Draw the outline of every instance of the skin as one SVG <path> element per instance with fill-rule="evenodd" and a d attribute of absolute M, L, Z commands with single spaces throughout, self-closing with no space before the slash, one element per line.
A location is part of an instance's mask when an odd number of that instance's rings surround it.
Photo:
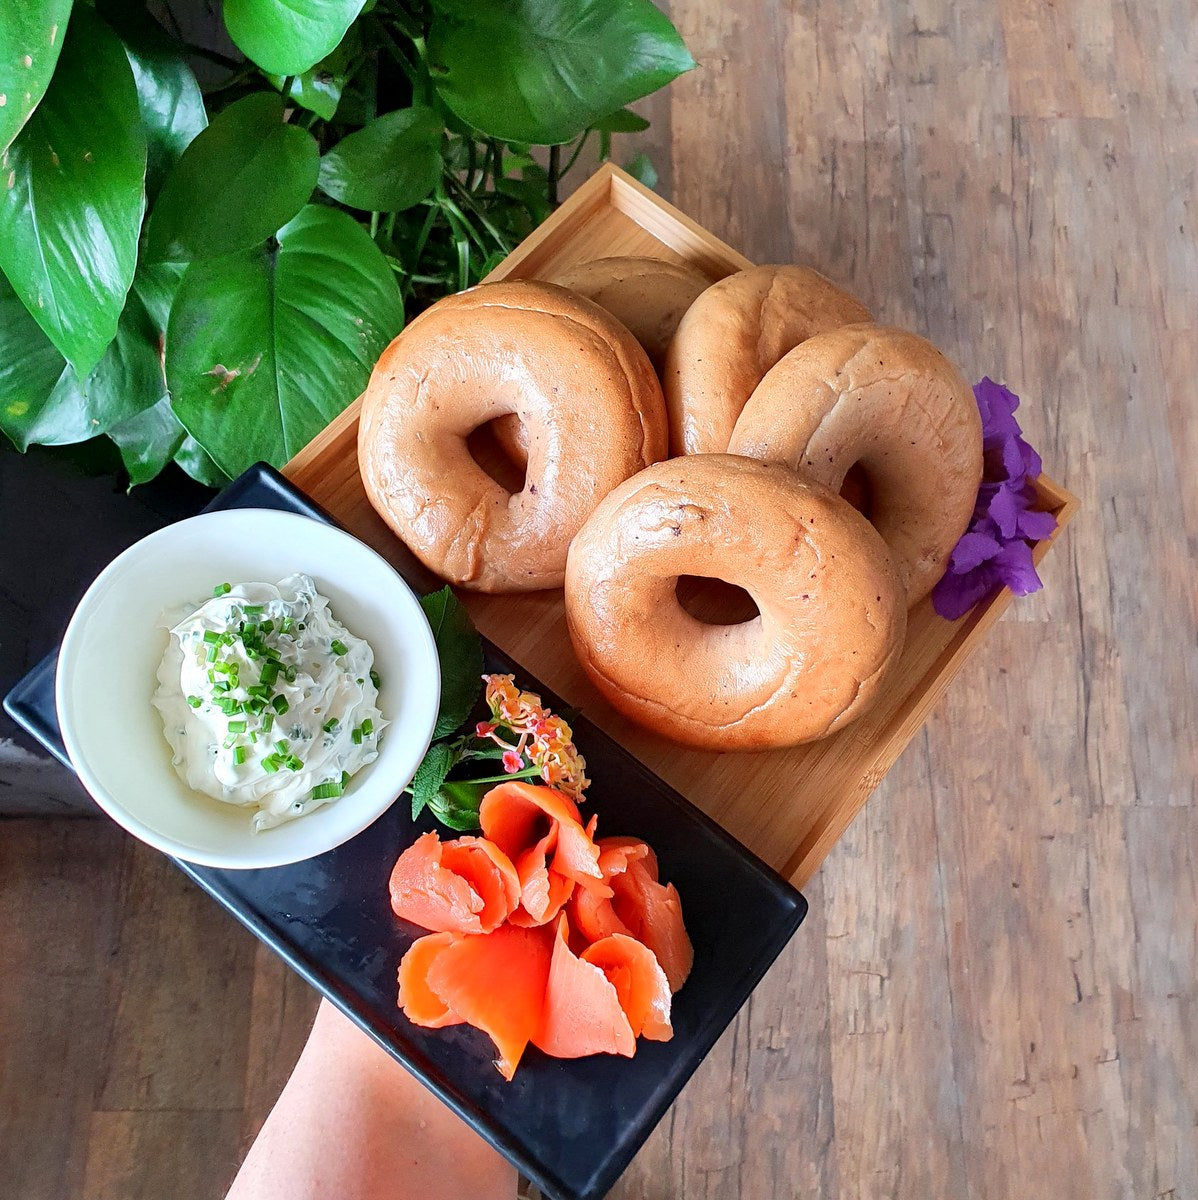
<path fill-rule="evenodd" d="M 925 339 L 901 330 L 866 324 L 845 327 L 814 336 L 785 355 L 767 374 L 743 408 L 731 437 L 729 452 L 785 465 L 838 491 L 850 467 L 859 464 L 869 481 L 871 498 L 870 519 L 888 545 L 904 580 L 910 606 L 925 597 L 945 571 L 950 554 L 967 527 L 975 505 L 982 472 L 982 439 L 979 412 L 971 389 L 956 367 Z"/>
<path fill-rule="evenodd" d="M 437 1200 L 515 1200 L 517 1181 L 516 1171 L 405 1069 L 328 1003 L 322 1000 L 310 1038 L 293 1073 L 237 1175 L 225 1200 Z"/>
<path fill-rule="evenodd" d="M 381 356 L 364 397 L 358 444 L 359 463 L 368 498 L 389 526 L 435 572 L 452 583 L 487 592 L 527 591 L 561 586 L 569 542 L 601 498 L 623 480 L 666 454 L 664 403 L 653 368 L 632 335 L 599 306 L 550 284 L 516 281 L 481 286 L 441 301 L 421 315 Z M 528 466 L 522 489 L 513 494 L 491 478 L 473 458 L 465 440 L 475 429 L 513 413 L 528 432 Z"/>
<path fill-rule="evenodd" d="M 675 741 L 710 749 L 766 749 L 812 740 L 843 726 L 868 708 L 901 651 L 906 627 L 905 592 L 886 546 L 871 525 L 838 495 L 786 468 L 739 456 L 692 455 L 655 465 L 616 489 L 595 511 L 571 546 L 565 585 L 566 616 L 576 656 L 600 692 L 623 714 Z M 736 625 L 712 625 L 696 620 L 681 606 L 674 588 L 683 575 L 722 579 L 748 591 L 760 615 Z"/>

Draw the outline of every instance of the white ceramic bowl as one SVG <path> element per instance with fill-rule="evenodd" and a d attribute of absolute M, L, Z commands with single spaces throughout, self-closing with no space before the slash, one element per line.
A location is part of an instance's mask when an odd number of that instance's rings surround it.
<path fill-rule="evenodd" d="M 346 532 L 300 515 L 261 509 L 236 509 L 205 514 L 169 526 L 141 540 L 116 558 L 88 589 L 71 620 L 60 651 L 56 682 L 58 717 L 65 746 L 82 782 L 101 807 L 129 832 L 163 852 L 194 863 L 223 868 L 259 868 L 286 864 L 318 855 L 355 836 L 388 809 L 409 782 L 430 742 L 439 704 L 440 678 L 435 642 L 418 600 L 386 560 Z M 169 641 L 160 616 L 181 602 L 206 600 L 218 582 L 275 582 L 296 571 L 311 575 L 339 621 L 372 646 L 382 683 L 378 705 L 389 722 L 377 759 L 354 775 L 342 797 L 284 825 L 255 834 L 250 831 L 251 809 L 225 804 L 189 789 L 175 771 L 159 712 L 152 705 L 157 668 Z"/>

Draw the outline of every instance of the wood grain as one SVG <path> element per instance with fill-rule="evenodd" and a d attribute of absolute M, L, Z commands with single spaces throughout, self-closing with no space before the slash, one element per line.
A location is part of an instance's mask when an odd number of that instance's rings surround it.
<path fill-rule="evenodd" d="M 1008 609 L 806 888 L 812 915 L 619 1183 L 613 1200 L 825 1198 L 927 1200 L 1196 1200 L 1198 1196 L 1198 578 L 1198 420 L 1193 399 L 1198 357 L 1198 25 L 1184 0 L 1005 0 L 969 5 L 929 0 L 741 5 L 675 0 L 671 12 L 702 65 L 655 102 L 655 140 L 674 203 L 751 257 L 807 261 L 856 290 L 884 318 L 916 327 L 973 370 L 1007 381 L 1026 398 L 1021 417 L 1053 473 L 1083 501 L 1066 538 L 1044 562 L 1045 591 Z M 90 1194 L 129 1200 L 216 1200 L 302 1038 L 309 1011 L 236 925 L 202 896 L 183 906 L 171 876 L 126 860 L 150 855 L 100 823 L 16 821 L 0 824 L 0 954 L 0 1195 L 65 1200 Z M 214 1122 L 208 1173 L 160 1165 L 166 1130 L 150 1107 L 92 1125 L 110 1068 L 118 1065 L 125 1094 L 167 1100 L 210 1071 L 222 1084 L 203 1099 L 237 1115 Z M 221 971 L 174 967 L 175 933 L 190 956 L 217 945 Z M 145 1083 L 130 1072 L 142 1005 L 157 1048 L 141 1058 Z M 208 1023 L 220 1023 L 225 1044 L 214 1068 Z M 159 1032 L 174 1013 L 177 1045 L 168 1054 Z M 147 889 L 139 902 L 121 899 L 122 878 Z M 159 925 L 146 916 L 156 904 L 174 915 Z M 218 1010 L 230 993 L 247 1000 L 242 1009 Z"/>

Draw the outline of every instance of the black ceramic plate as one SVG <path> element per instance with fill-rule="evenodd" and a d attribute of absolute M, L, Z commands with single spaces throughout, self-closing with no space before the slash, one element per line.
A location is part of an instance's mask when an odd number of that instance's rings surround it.
<path fill-rule="evenodd" d="M 587 1200 L 605 1194 L 806 915 L 806 903 L 799 893 L 583 717 L 573 722 L 577 743 L 589 762 L 588 809 L 599 814 L 599 835 L 631 834 L 649 841 L 659 856 L 662 878 L 677 885 L 695 950 L 694 971 L 673 1002 L 674 1039 L 667 1043 L 639 1042 L 635 1059 L 601 1056 L 571 1061 L 550 1059 L 530 1047 L 512 1083 L 505 1083 L 492 1064 L 493 1048 L 486 1035 L 464 1026 L 429 1031 L 410 1025 L 396 1007 L 396 968 L 403 951 L 421 931 L 393 918 L 386 883 L 398 852 L 431 823 L 413 824 L 402 801 L 356 838 L 322 857 L 270 870 L 224 871 L 177 863 L 193 879 L 388 1050 L 553 1198 Z M 28 674 L 5 699 L 6 711 L 69 766 L 55 719 L 53 654 Z M 260 464 L 229 486 L 209 508 L 266 507 L 295 511 L 327 522 L 331 518 L 271 469 Z M 487 669 L 515 673 L 520 684 L 556 704 L 548 689 L 488 644 Z"/>

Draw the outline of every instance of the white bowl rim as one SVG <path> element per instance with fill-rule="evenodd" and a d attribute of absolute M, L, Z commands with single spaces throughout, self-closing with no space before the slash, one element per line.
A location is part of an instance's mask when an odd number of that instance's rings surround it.
<path fill-rule="evenodd" d="M 416 593 L 387 559 L 342 527 L 295 511 L 254 506 L 207 511 L 172 523 L 141 538 L 119 554 L 96 576 L 77 604 L 60 644 L 55 674 L 55 710 L 63 743 L 75 772 L 93 800 L 115 822 L 147 845 L 190 864 L 220 869 L 248 870 L 286 866 L 325 854 L 360 834 L 393 806 L 403 791 L 363 810 L 361 820 L 335 838 L 306 853 L 250 853 L 230 855 L 208 850 L 156 831 L 130 812 L 91 772 L 64 707 L 62 680 L 78 656 L 87 610 L 98 595 L 123 568 L 127 561 L 155 544 L 176 537 L 179 529 L 201 523 L 220 524 L 255 512 L 294 522 L 311 522 L 382 565 L 399 584 L 397 593 L 418 619 L 414 623 L 436 682 L 437 703 L 431 705 L 426 732 L 422 731 L 419 739 L 428 749 L 438 716 L 441 685 L 440 664 L 435 638 Z M 419 759 L 411 766 L 414 774 Z"/>

